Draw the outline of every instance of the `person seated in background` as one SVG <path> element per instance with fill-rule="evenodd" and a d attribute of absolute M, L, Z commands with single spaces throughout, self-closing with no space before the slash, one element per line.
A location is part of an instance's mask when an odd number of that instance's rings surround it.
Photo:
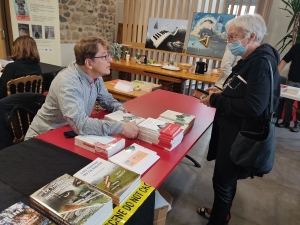
<path fill-rule="evenodd" d="M 1 72 L 3 73 L 0 79 L 0 99 L 7 96 L 7 89 L 6 85 L 9 80 L 30 75 L 42 75 L 40 64 L 39 66 L 40 58 L 35 40 L 28 36 L 19 36 L 13 43 L 13 48 L 12 46 L 13 54 L 9 57 L 15 62 L 7 64 Z"/>
<path fill-rule="evenodd" d="M 278 66 L 278 69 L 280 73 L 287 63 L 291 62 L 290 70 L 289 71 L 288 76 L 287 85 L 300 88 L 300 54 L 299 56 L 300 50 L 300 43 L 296 43 L 298 44 L 293 45 L 289 51 L 283 58 Z M 294 100 L 286 98 L 285 101 L 286 102 L 285 107 L 284 117 L 282 122 L 278 124 L 276 124 L 276 126 L 282 128 L 282 127 L 289 128 L 292 118 L 293 104 Z M 296 120 L 294 124 L 294 127 L 290 130 L 293 132 L 299 132 L 300 130 L 300 114 L 298 111 L 296 114 Z M 300 107 L 300 103 L 298 100 L 298 108 Z"/>
<path fill-rule="evenodd" d="M 233 68 L 241 58 L 240 56 L 233 55 L 227 46 L 226 47 L 221 63 L 221 68 L 222 72 L 215 84 L 215 86 L 221 89 L 223 89 L 223 85 L 227 78 L 231 73 Z"/>
<path fill-rule="evenodd" d="M 115 122 L 94 118 L 90 118 L 96 99 L 98 99 L 100 106 L 110 112 L 121 110 L 127 112 L 125 106 L 112 97 L 105 87 L 102 76 L 110 74 L 110 63 L 112 60 L 108 51 L 109 47 L 108 43 L 101 38 L 95 37 L 85 37 L 75 44 L 74 49 L 76 62 L 71 62 L 67 68 L 59 72 L 52 82 L 45 102 L 33 120 L 26 134 L 25 141 L 35 136 L 64 125 L 69 124 L 76 134 L 81 135 L 101 135 L 122 134 L 126 137 L 131 138 L 136 138 L 138 134 L 138 128 L 134 122 L 126 123 Z"/>

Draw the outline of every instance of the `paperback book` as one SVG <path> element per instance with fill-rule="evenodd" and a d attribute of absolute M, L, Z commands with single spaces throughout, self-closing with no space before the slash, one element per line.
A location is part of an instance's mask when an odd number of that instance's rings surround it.
<path fill-rule="evenodd" d="M 97 154 L 98 155 L 102 158 L 107 159 L 125 147 L 125 139 L 120 137 L 110 136 L 105 136 L 87 135 L 83 135 L 85 136 L 79 135 L 81 136 L 77 136 L 73 139 L 75 140 L 75 145 L 92 152 Z"/>
<path fill-rule="evenodd" d="M 161 117 L 159 117 L 156 119 L 167 122 L 168 123 L 172 123 L 180 125 L 183 130 L 184 135 L 186 132 L 191 126 L 190 126 L 187 124 L 181 123 L 183 122 L 173 121 L 173 120 Z"/>
<path fill-rule="evenodd" d="M 21 225 L 55 225 L 55 223 L 50 220 L 22 202 L 18 202 L 6 209 L 0 213 L 0 224 L 3 225 L 14 225 L 12 224 Z"/>
<path fill-rule="evenodd" d="M 178 112 L 170 110 L 167 110 L 161 114 L 160 115 L 159 117 L 161 117 L 172 120 L 173 121 L 178 122 L 189 125 L 194 123 L 195 117 L 195 116 L 188 114 Z"/>
<path fill-rule="evenodd" d="M 138 124 L 146 119 L 143 118 L 130 113 L 124 113 L 124 112 L 120 110 L 113 112 L 104 116 L 104 119 L 107 120 L 119 122 L 125 123 L 135 121 L 137 125 Z"/>
<path fill-rule="evenodd" d="M 115 205 L 121 205 L 125 199 L 139 186 L 140 182 L 140 176 L 139 174 L 124 168 L 111 162 L 98 158 L 92 162 L 78 172 L 74 174 L 74 178 L 75 177 L 83 181 L 96 187 L 108 195 L 112 198 Z"/>
<path fill-rule="evenodd" d="M 67 174 L 66 174 L 53 181 L 34 193 L 30 197 L 31 203 L 33 208 L 50 218 L 53 221 L 58 224 L 84 225 L 101 224 L 111 215 L 113 210 L 112 199 L 98 189 L 90 185 L 86 184 L 80 180 Z"/>
<path fill-rule="evenodd" d="M 135 143 L 125 149 L 121 151 L 108 159 L 110 161 L 123 167 L 139 174 L 142 174 L 154 164 L 160 157 L 153 151 L 149 149 Z"/>

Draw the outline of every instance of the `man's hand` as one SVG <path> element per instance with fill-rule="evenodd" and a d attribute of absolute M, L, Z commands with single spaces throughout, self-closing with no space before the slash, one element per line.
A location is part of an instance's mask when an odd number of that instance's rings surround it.
<path fill-rule="evenodd" d="M 137 123 L 134 121 L 126 123 L 125 122 L 122 126 L 122 133 L 125 137 L 133 139 L 137 138 L 139 130 L 137 126 L 135 124 Z"/>

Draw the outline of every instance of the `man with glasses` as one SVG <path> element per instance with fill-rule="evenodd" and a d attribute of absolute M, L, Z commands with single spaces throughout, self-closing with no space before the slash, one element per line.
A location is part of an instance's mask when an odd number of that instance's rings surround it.
<path fill-rule="evenodd" d="M 69 124 L 75 133 L 81 135 L 86 135 L 90 134 L 97 135 L 101 135 L 122 134 L 126 137 L 131 138 L 136 138 L 138 134 L 138 127 L 133 123 L 124 123 L 107 121 L 88 117 L 91 115 L 96 99 L 98 99 L 100 106 L 110 112 L 120 110 L 127 111 L 124 105 L 120 103 L 109 94 L 103 82 L 102 76 L 110 74 L 110 66 L 111 58 L 108 51 L 109 47 L 108 43 L 103 39 L 96 37 L 87 37 L 81 39 L 74 47 L 76 61 L 70 63 L 68 67 L 59 72 L 52 82 L 50 89 L 45 102 L 35 117 L 26 134 L 25 140 L 33 137 L 37 135 L 64 125 Z"/>

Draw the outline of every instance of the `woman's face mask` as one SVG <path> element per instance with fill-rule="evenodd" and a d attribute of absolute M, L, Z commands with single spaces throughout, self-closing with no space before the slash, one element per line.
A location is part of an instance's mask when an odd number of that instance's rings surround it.
<path fill-rule="evenodd" d="M 248 49 L 248 45 L 244 47 L 243 45 L 242 47 L 241 41 L 245 39 L 245 38 L 241 40 L 238 40 L 232 43 L 228 43 L 227 45 L 229 50 L 230 50 L 233 55 L 238 56 L 243 56 L 247 50 Z"/>

